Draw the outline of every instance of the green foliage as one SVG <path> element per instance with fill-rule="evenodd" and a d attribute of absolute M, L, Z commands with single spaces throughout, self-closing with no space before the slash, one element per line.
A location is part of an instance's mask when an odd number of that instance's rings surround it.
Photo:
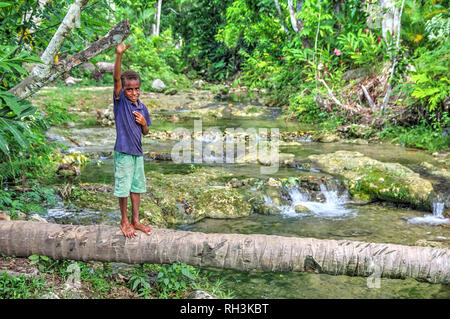
<path fill-rule="evenodd" d="M 123 63 L 124 67 L 137 71 L 143 80 L 142 87 L 146 90 L 151 90 L 152 81 L 158 78 L 162 80 L 167 86 L 172 86 L 183 87 L 187 85 L 187 81 L 185 77 L 180 74 L 183 66 L 180 50 L 176 48 L 176 42 L 173 38 L 171 29 L 168 28 L 160 32 L 159 36 L 152 36 L 151 33 L 152 28 L 151 24 L 155 22 L 153 18 L 155 11 L 152 2 L 143 2 L 117 1 L 121 6 L 117 8 L 115 15 L 118 21 L 126 16 L 131 24 L 131 35 L 127 38 L 126 43 L 132 43 L 132 45 L 127 51 L 123 58 Z M 110 55 L 114 57 L 114 52 L 112 48 Z"/>
<path fill-rule="evenodd" d="M 364 10 L 366 4 L 362 1 L 358 0 L 347 0 L 342 3 L 339 11 L 334 13 L 334 17 L 337 22 L 339 27 L 342 31 L 343 35 L 349 32 L 354 32 L 355 30 L 359 30 L 367 28 L 367 21 L 368 17 Z"/>
<path fill-rule="evenodd" d="M 58 264 L 58 261 L 53 260 L 49 257 L 36 254 L 31 255 L 27 258 L 30 260 L 30 265 L 37 265 L 38 268 L 40 272 L 54 273 L 54 266 Z"/>
<path fill-rule="evenodd" d="M 198 272 L 194 267 L 186 265 L 185 263 L 175 263 L 171 265 L 162 268 L 158 274 L 158 278 L 157 281 L 159 284 L 160 289 L 163 294 L 169 294 L 173 291 L 184 291 L 188 289 L 188 285 L 192 282 L 195 281 L 198 274 Z"/>
<path fill-rule="evenodd" d="M 31 190 L 26 192 L 22 192 L 11 190 L 6 187 L 0 190 L 0 209 L 9 211 L 14 219 L 18 211 L 26 214 L 35 213 L 46 213 L 45 208 L 41 205 L 45 204 L 48 205 L 52 205 L 56 204 L 55 194 L 53 190 L 48 188 L 38 186 L 34 186 Z"/>
<path fill-rule="evenodd" d="M 427 21 L 425 29 L 427 36 L 430 41 L 441 45 L 450 42 L 450 15 L 448 11 L 447 12 L 438 14 L 439 15 L 434 16 L 431 20 Z"/>
<path fill-rule="evenodd" d="M 159 37 L 152 37 L 146 38 L 143 30 L 136 28 L 129 40 L 133 45 L 129 48 L 124 56 L 124 65 L 138 72 L 143 80 L 142 87 L 146 90 L 151 90 L 151 85 L 154 79 L 160 78 L 167 85 L 174 86 L 174 83 L 181 82 L 177 85 L 183 84 L 183 77 L 175 74 L 174 70 L 171 66 L 176 67 L 179 65 L 178 58 L 179 54 L 171 42 L 170 34 L 163 34 Z"/>
<path fill-rule="evenodd" d="M 42 53 L 46 48 L 50 40 L 64 18 L 72 1 L 62 0 L 58 0 L 46 1 L 45 5 L 39 5 L 39 0 L 26 0 L 22 1 L 15 1 L 13 5 L 4 6 L 0 7 L 0 46 L 9 46 L 14 48 L 12 52 L 20 59 L 25 51 L 32 52 L 36 55 Z M 98 36 L 107 33 L 112 25 L 110 7 L 106 1 L 94 1 L 86 6 L 81 14 L 80 27 L 72 31 L 64 42 L 58 55 L 71 55 L 85 48 L 86 40 L 92 42 L 98 39 Z M 16 73 L 8 73 L 2 80 L 7 81 L 7 88 L 11 87 L 19 82 L 20 78 Z"/>
<path fill-rule="evenodd" d="M 413 50 L 419 47 L 426 47 L 432 49 L 432 42 L 444 35 L 448 27 L 448 0 L 446 5 L 444 1 L 420 1 L 406 0 L 404 10 L 402 17 L 402 40 L 406 42 L 408 46 Z M 444 42 L 439 42 L 439 39 L 437 43 L 446 43 Z M 447 16 L 447 20 L 446 22 L 445 16 Z"/>
<path fill-rule="evenodd" d="M 338 37 L 338 43 L 341 50 L 342 57 L 340 58 L 344 61 L 349 62 L 357 66 L 362 66 L 377 69 L 385 56 L 387 46 L 384 40 L 380 37 L 375 36 L 369 29 L 359 29 L 356 33 L 350 32 L 346 34 L 343 34 Z"/>
<path fill-rule="evenodd" d="M 21 50 L 20 46 L 0 45 L 0 51 L 2 53 L 0 57 L 0 73 L 2 73 L 0 87 L 10 88 L 15 82 L 19 80 L 21 76 L 27 75 L 26 70 L 22 67 L 22 63 L 37 63 L 41 62 L 40 59 L 34 56 L 28 52 Z"/>
<path fill-rule="evenodd" d="M 128 276 L 117 276 L 109 263 L 104 263 L 99 266 L 91 263 L 69 260 L 57 260 L 41 255 L 35 254 L 28 257 L 31 265 L 36 265 L 42 274 L 51 274 L 57 286 L 52 287 L 45 281 L 44 276 L 33 276 L 28 278 L 23 275 L 18 277 L 9 275 L 5 272 L 0 274 L 0 299 L 24 299 L 37 298 L 55 288 L 61 288 L 72 276 L 77 275 L 76 280 L 80 279 L 81 287 L 80 294 L 95 298 L 109 298 L 112 288 L 126 285 L 140 297 L 149 298 L 183 298 L 185 293 L 190 290 L 205 290 L 221 298 L 231 298 L 233 294 L 229 291 L 225 292 L 222 288 L 223 281 L 219 278 L 213 281 L 205 275 L 201 275 L 200 271 L 183 263 L 176 263 L 172 265 L 140 264 L 128 278 L 127 283 L 120 279 Z M 78 273 L 73 273 L 75 268 Z M 156 279 L 155 273 L 159 274 Z M 6 256 L 2 258 L 11 258 Z"/>
<path fill-rule="evenodd" d="M 26 71 L 22 68 L 21 64 L 27 62 L 39 62 L 40 60 L 23 51 L 17 54 L 18 46 L 0 46 L 2 54 L 0 58 L 0 69 L 4 75 L 9 74 L 7 78 L 2 77 L 2 83 L 0 83 L 0 159 L 4 159 L 11 160 L 10 152 L 18 152 L 30 149 L 30 144 L 25 133 L 30 131 L 30 125 L 34 124 L 32 120 L 35 109 L 29 101 L 24 100 L 20 100 L 12 94 L 3 90 L 2 85 L 6 88 L 9 86 L 7 79 L 17 77 L 22 75 L 26 75 Z M 42 121 L 36 121 L 36 124 L 43 125 Z"/>
<path fill-rule="evenodd" d="M 448 43 L 432 51 L 427 51 L 424 49 L 416 50 L 417 59 L 415 60 L 416 70 L 410 79 L 415 84 L 411 93 L 411 95 L 419 100 L 426 107 L 429 112 L 433 112 L 437 110 L 442 110 L 444 100 L 449 97 L 450 89 L 450 80 L 448 77 L 448 71 L 450 68 L 450 44 Z"/>
<path fill-rule="evenodd" d="M 71 112 L 70 112 L 65 102 L 61 101 L 54 100 L 47 104 L 44 104 L 41 108 L 41 114 L 45 115 L 45 121 L 50 125 L 54 125 L 66 123 L 70 121 L 76 121 L 76 116 Z M 67 96 L 71 99 L 73 99 L 73 96 Z"/>
<path fill-rule="evenodd" d="M 229 0 L 224 1 L 222 0 L 190 0 L 186 1 L 177 1 L 170 5 L 171 10 L 167 9 L 167 14 L 163 16 L 162 23 L 166 23 L 170 25 L 175 39 L 183 39 L 183 45 L 181 48 L 181 58 L 188 71 L 193 72 L 190 74 L 203 76 L 210 81 L 223 80 L 233 75 L 236 69 L 238 62 L 236 54 L 237 50 L 233 50 L 229 48 L 223 43 L 216 39 L 216 35 L 221 28 L 225 25 L 227 8 L 233 1 Z"/>
<path fill-rule="evenodd" d="M 325 41 L 332 38 L 330 36 L 334 33 L 333 26 L 335 23 L 332 8 L 332 2 L 325 0 L 314 0 L 310 1 L 304 1 L 304 3 L 300 14 L 297 14 L 303 23 L 304 27 L 300 34 L 301 36 L 305 36 L 311 39 L 315 39 L 317 31 L 319 20 L 320 22 L 319 31 L 319 35 L 321 39 L 326 39 Z"/>
<path fill-rule="evenodd" d="M 2 272 L 0 275 L 0 299 L 26 299 L 37 298 L 41 294 L 47 292 L 46 281 L 42 278 L 33 276 L 28 278 L 23 275 L 17 276 L 19 277 L 9 275 L 7 272 Z"/>
<path fill-rule="evenodd" d="M 399 143 L 403 146 L 420 148 L 432 151 L 438 151 L 442 149 L 446 149 L 450 147 L 450 136 L 448 135 L 442 136 L 445 128 L 450 126 L 450 118 L 447 113 L 444 113 L 442 121 L 435 121 L 430 124 L 426 123 L 425 118 L 419 125 L 415 125 L 410 127 L 396 126 L 389 124 L 380 132 L 379 136 L 383 139 L 390 141 L 392 143 Z"/>
<path fill-rule="evenodd" d="M 25 132 L 30 131 L 30 120 L 24 120 L 24 118 L 35 113 L 35 110 L 29 102 L 20 100 L 10 93 L 6 92 L 0 92 L 0 151 L 3 152 L 3 156 L 9 158 L 9 152 L 15 148 L 10 147 L 10 144 L 17 146 L 16 151 L 26 150 L 30 150 L 30 144 L 25 136 Z"/>
<path fill-rule="evenodd" d="M 321 111 L 314 100 L 313 94 L 303 94 L 299 93 L 292 96 L 289 100 L 289 109 L 295 116 L 299 118 L 299 121 L 306 123 L 315 123 L 323 121 L 326 117 L 326 112 Z"/>
<path fill-rule="evenodd" d="M 144 275 L 138 271 L 136 271 L 135 275 L 132 276 L 129 281 L 130 288 L 132 291 L 137 292 L 139 296 L 148 297 L 150 296 L 151 287 L 149 283 Z"/>
<path fill-rule="evenodd" d="M 43 168 L 51 166 L 49 157 L 53 149 L 54 145 L 47 143 L 44 133 L 44 128 L 48 126 L 42 118 L 29 118 L 21 120 L 7 117 L 3 119 L 0 115 L 0 121 L 2 125 L 0 128 L 0 137 L 3 149 L 0 153 L 0 187 L 9 184 L 13 185 L 20 181 L 24 182 L 28 178 L 37 178 L 43 176 L 49 172 Z"/>
<path fill-rule="evenodd" d="M 205 278 L 201 276 L 199 270 L 184 263 L 175 263 L 170 265 L 160 265 L 144 264 L 139 266 L 130 278 L 128 282 L 129 288 L 140 296 L 147 298 L 154 296 L 158 298 L 182 298 L 186 291 L 196 289 L 204 289 L 213 291 L 219 295 L 228 296 L 220 289 L 220 282 L 213 285 Z M 156 279 L 152 279 L 151 275 L 157 273 Z"/>
<path fill-rule="evenodd" d="M 0 186 L 10 181 L 13 185 L 19 177 L 28 176 L 34 176 L 34 173 L 40 171 L 36 164 L 48 165 L 48 156 L 53 148 L 46 141 L 44 134 L 45 130 L 48 128 L 48 124 L 36 110 L 28 100 L 20 100 L 10 93 L 0 91 L 0 167 L 1 171 L 0 176 Z"/>
<path fill-rule="evenodd" d="M 271 79 L 273 75 L 280 71 L 280 68 L 275 65 L 272 61 L 272 59 L 269 54 L 265 53 L 260 54 L 257 52 L 253 53 L 256 57 L 248 54 L 244 51 L 238 52 L 245 58 L 246 58 L 242 64 L 242 68 L 244 72 L 241 81 L 252 88 L 257 87 L 270 87 L 270 84 L 274 82 Z"/>

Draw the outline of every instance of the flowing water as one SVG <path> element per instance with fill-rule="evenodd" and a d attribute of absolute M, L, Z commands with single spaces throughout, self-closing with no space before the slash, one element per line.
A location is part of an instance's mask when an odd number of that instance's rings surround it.
<path fill-rule="evenodd" d="M 375 203 L 362 206 L 352 202 L 347 194 L 321 184 L 320 191 L 323 201 L 316 201 L 297 187 L 288 187 L 285 201 L 289 204 L 277 205 L 270 196 L 265 196 L 265 203 L 280 208 L 281 214 L 268 216 L 256 214 L 236 219 L 204 219 L 194 224 L 178 226 L 178 229 L 211 233 L 269 234 L 285 236 L 312 237 L 322 239 L 346 239 L 371 242 L 413 245 L 423 242 L 441 243 L 448 248 L 450 229 L 442 226 L 450 222 L 443 215 L 445 202 L 437 198 L 433 206 L 433 213 L 399 207 L 389 204 Z M 450 298 L 450 285 L 428 284 L 411 279 L 403 280 L 382 278 L 380 284 L 374 288 L 367 278 L 304 273 L 248 272 L 205 268 L 201 270 L 215 278 L 222 278 L 224 287 L 233 291 L 236 298 Z M 55 127 L 49 134 L 50 138 L 68 144 L 69 152 L 98 153 L 97 157 L 83 168 L 79 183 L 97 183 L 113 185 L 113 162 L 111 157 L 115 136 L 114 127 L 76 127 L 69 130 L 71 138 L 82 142 L 80 146 L 75 146 Z M 307 138 L 298 145 L 281 145 L 280 152 L 295 154 L 296 159 L 303 160 L 310 155 L 346 150 L 357 151 L 380 161 L 397 162 L 415 169 L 424 161 L 435 165 L 436 159 L 423 151 L 387 144 L 360 145 L 341 143 L 316 143 Z M 49 208 L 47 217 L 51 222 L 82 224 L 104 224 L 117 225 L 121 216 L 117 207 L 102 211 L 65 206 L 61 200 L 57 207 Z M 282 130 L 311 130 L 313 126 L 301 126 L 297 123 L 290 123 L 275 117 L 279 112 L 272 112 L 265 118 L 236 118 L 206 119 L 202 121 L 203 129 L 215 127 L 222 131 L 228 128 L 278 128 Z M 260 172 L 258 164 L 195 164 L 201 166 L 224 170 L 238 178 L 251 177 L 268 177 Z M 146 171 L 151 177 L 151 172 L 189 174 L 191 164 L 179 164 L 169 161 L 157 161 L 148 159 L 144 162 Z M 281 167 L 278 171 L 268 176 L 280 178 L 304 176 L 322 176 L 326 175 L 315 168 L 305 169 Z M 144 138 L 144 151 L 169 153 L 176 140 Z M 154 120 L 152 130 L 173 130 L 178 127 L 193 128 L 195 118 L 187 117 L 176 123 Z M 295 210 L 299 205 L 308 209 L 303 212 Z"/>

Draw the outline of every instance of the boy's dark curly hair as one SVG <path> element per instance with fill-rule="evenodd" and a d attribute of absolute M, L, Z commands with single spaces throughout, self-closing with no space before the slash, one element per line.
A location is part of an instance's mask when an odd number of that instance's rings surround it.
<path fill-rule="evenodd" d="M 141 79 L 138 73 L 132 70 L 127 70 L 121 73 L 121 79 L 122 87 L 126 86 L 125 85 L 125 80 L 138 80 L 140 85 L 141 83 Z"/>

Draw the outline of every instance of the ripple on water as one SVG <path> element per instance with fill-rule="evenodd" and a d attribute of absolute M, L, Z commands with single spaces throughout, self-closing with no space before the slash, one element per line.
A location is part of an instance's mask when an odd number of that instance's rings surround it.
<path fill-rule="evenodd" d="M 335 276 L 324 274 L 276 272 L 259 272 L 255 271 L 249 272 L 229 270 L 220 270 L 209 268 L 201 269 L 214 278 L 215 275 L 223 280 L 223 288 L 233 290 L 235 298 L 290 299 L 355 299 L 396 299 L 417 298 L 421 299 L 444 298 L 450 298 L 450 285 L 432 284 L 417 281 L 413 279 L 396 279 L 380 278 L 379 285 L 371 285 L 367 283 L 371 278 L 343 276 Z"/>
<path fill-rule="evenodd" d="M 108 212 L 94 210 L 86 208 L 76 208 L 68 206 L 64 206 L 64 203 L 59 202 L 56 207 L 48 209 L 48 213 L 44 216 L 48 221 L 60 224 L 92 225 L 97 225 L 101 224 L 108 225 L 112 225 L 117 226 L 120 222 L 120 212 L 119 210 Z"/>

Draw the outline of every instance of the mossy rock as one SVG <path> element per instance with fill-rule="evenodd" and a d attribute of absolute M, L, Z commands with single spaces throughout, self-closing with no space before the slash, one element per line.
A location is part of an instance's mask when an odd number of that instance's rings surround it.
<path fill-rule="evenodd" d="M 302 205 L 296 205 L 294 208 L 296 213 L 310 213 L 311 211 L 306 207 Z"/>
<path fill-rule="evenodd" d="M 312 139 L 313 141 L 318 142 L 325 143 L 329 143 L 338 142 L 340 139 L 341 138 L 337 135 L 333 133 L 329 132 L 319 132 L 314 134 L 313 133 Z"/>
<path fill-rule="evenodd" d="M 434 194 L 433 187 L 430 181 L 420 177 L 421 176 L 408 168 L 398 163 L 389 163 L 381 162 L 365 156 L 359 152 L 339 151 L 334 153 L 318 155 L 312 155 L 307 158 L 313 162 L 323 171 L 336 176 L 340 177 L 348 188 L 351 195 L 358 200 L 364 200 L 379 199 L 392 202 L 411 204 L 410 206 L 431 210 L 431 201 Z"/>
<path fill-rule="evenodd" d="M 178 93 L 178 90 L 175 88 L 169 88 L 165 90 L 164 93 L 164 94 L 169 95 L 174 95 Z"/>
<path fill-rule="evenodd" d="M 365 138 L 370 136 L 372 134 L 372 130 L 370 126 L 359 124 L 352 124 L 349 129 L 349 132 L 348 132 L 351 137 L 361 138 Z"/>
<path fill-rule="evenodd" d="M 225 181 L 230 179 L 232 175 L 219 170 L 207 169 L 198 169 L 189 174 L 162 174 L 154 172 L 149 173 L 148 192 L 150 197 L 158 206 L 167 223 L 173 225 L 194 223 L 206 217 L 215 218 L 234 218 L 248 216 L 251 212 L 251 206 L 246 199 L 244 191 L 232 187 Z"/>
<path fill-rule="evenodd" d="M 265 201 L 264 196 L 261 192 L 256 192 L 252 194 L 253 196 L 249 199 L 249 203 L 251 204 L 254 214 L 255 213 L 263 215 L 279 215 L 281 212 L 279 208 L 275 205 L 275 203 L 271 205 Z"/>

